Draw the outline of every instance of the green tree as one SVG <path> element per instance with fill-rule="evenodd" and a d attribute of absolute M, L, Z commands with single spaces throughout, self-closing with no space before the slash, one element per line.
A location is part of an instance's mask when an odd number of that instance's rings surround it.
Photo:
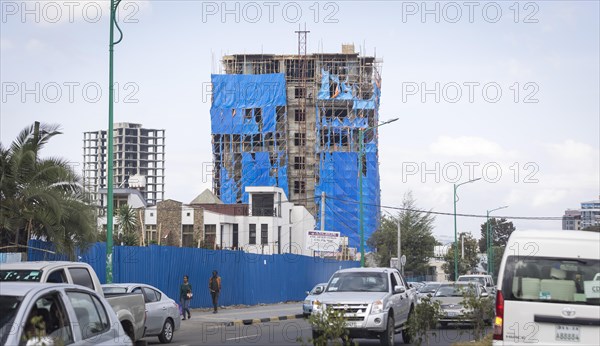
<path fill-rule="evenodd" d="M 8 148 L 0 144 L 0 240 L 2 244 L 7 244 L 18 251 L 26 248 L 28 239 L 35 237 L 54 243 L 58 252 L 66 254 L 73 260 L 76 248 L 86 249 L 96 238 L 96 224 L 94 210 L 85 197 L 79 178 L 66 160 L 59 158 L 40 158 L 39 153 L 51 138 L 61 133 L 57 125 L 35 123 L 22 130 Z"/>
<path fill-rule="evenodd" d="M 367 244 L 372 248 L 377 248 L 376 258 L 379 266 L 389 266 L 391 257 L 397 257 L 397 243 L 398 235 L 397 220 L 400 219 L 401 233 L 401 252 L 407 259 L 404 270 L 415 275 L 426 275 L 428 270 L 428 261 L 434 254 L 434 248 L 437 243 L 432 233 L 433 225 L 435 218 L 430 213 L 419 211 L 412 193 L 408 192 L 403 198 L 402 207 L 403 211 L 399 212 L 396 217 L 382 216 L 380 228 L 367 240 Z"/>
<path fill-rule="evenodd" d="M 489 220 L 490 228 L 490 232 L 493 236 L 492 237 L 493 247 L 504 247 L 506 244 L 510 236 L 510 234 L 516 230 L 512 222 L 510 222 L 503 218 L 502 219 L 490 218 Z M 481 225 L 481 237 L 479 240 L 479 248 L 482 253 L 487 253 L 487 221 Z"/>
<path fill-rule="evenodd" d="M 118 208 L 115 216 L 117 221 L 118 229 L 119 243 L 122 243 L 122 245 L 133 246 L 137 246 L 139 242 L 138 232 L 140 223 L 138 218 L 136 216 L 136 211 L 131 206 L 127 205 L 123 205 Z"/>
<path fill-rule="evenodd" d="M 470 233 L 463 233 L 462 238 L 462 242 L 459 237 L 458 246 L 458 276 L 465 274 L 476 266 L 478 262 L 477 253 L 478 255 L 478 247 L 477 240 L 472 237 Z M 455 276 L 454 271 L 455 267 L 454 262 L 454 243 L 450 243 L 448 250 L 444 257 L 445 262 L 442 267 L 445 273 L 447 273 L 449 280 L 453 281 Z M 462 256 L 462 243 L 464 240 L 464 259 Z"/>

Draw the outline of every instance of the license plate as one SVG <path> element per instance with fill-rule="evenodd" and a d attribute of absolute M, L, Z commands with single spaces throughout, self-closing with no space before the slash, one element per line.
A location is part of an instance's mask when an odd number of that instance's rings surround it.
<path fill-rule="evenodd" d="M 574 342 L 580 342 L 580 326 L 560 325 L 555 325 L 555 340 L 559 341 Z"/>
<path fill-rule="evenodd" d="M 346 327 L 349 328 L 354 328 L 359 326 L 358 322 L 350 321 L 348 322 L 346 322 Z"/>
<path fill-rule="evenodd" d="M 447 312 L 447 316 L 452 317 L 458 316 L 458 313 L 456 312 Z"/>

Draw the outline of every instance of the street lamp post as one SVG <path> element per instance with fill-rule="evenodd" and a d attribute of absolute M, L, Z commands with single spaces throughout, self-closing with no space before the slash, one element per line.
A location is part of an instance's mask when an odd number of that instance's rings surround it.
<path fill-rule="evenodd" d="M 112 271 L 113 265 L 112 261 L 113 239 L 113 205 L 114 201 L 113 192 L 113 134 L 113 91 L 114 87 L 113 76 L 113 61 L 114 45 L 118 44 L 123 38 L 122 32 L 117 23 L 116 14 L 117 8 L 122 0 L 110 0 L 110 10 L 109 55 L 109 91 L 108 95 L 109 109 L 108 125 L 107 162 L 107 230 L 106 253 L 106 283 L 112 283 Z M 115 43 L 114 38 L 114 27 L 116 27 L 120 34 L 120 37 Z"/>
<path fill-rule="evenodd" d="M 361 266 L 361 267 L 365 267 L 364 238 L 364 223 L 363 188 L 363 175 L 362 173 L 363 169 L 364 145 L 364 132 L 393 122 L 398 120 L 400 118 L 395 118 L 372 127 L 368 127 L 364 129 L 360 128 L 358 129 L 359 135 L 359 155 L 358 159 L 359 163 L 358 173 L 359 179 L 359 216 L 360 238 Z"/>
<path fill-rule="evenodd" d="M 506 208 L 509 206 L 503 206 L 491 210 L 487 210 L 486 217 L 486 238 L 487 260 L 488 274 L 493 275 L 494 266 L 493 249 L 493 241 L 491 238 L 491 228 L 489 222 L 489 216 L 491 212 Z"/>
<path fill-rule="evenodd" d="M 454 189 L 453 188 L 454 195 L 453 193 L 454 199 L 454 268 L 454 281 L 458 281 L 458 249 L 457 228 L 456 213 L 457 191 L 458 187 L 465 184 L 474 182 L 481 179 L 482 178 L 477 178 L 459 184 L 455 184 L 453 185 Z"/>

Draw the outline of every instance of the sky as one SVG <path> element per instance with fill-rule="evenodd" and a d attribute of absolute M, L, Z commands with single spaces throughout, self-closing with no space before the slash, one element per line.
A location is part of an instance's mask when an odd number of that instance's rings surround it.
<path fill-rule="evenodd" d="M 308 30 L 308 52 L 341 52 L 342 43 L 353 43 L 358 51 L 382 61 L 382 94 L 379 120 L 399 117 L 399 121 L 380 127 L 381 204 L 392 207 L 400 206 L 405 194 L 411 191 L 420 209 L 453 213 L 453 185 L 481 177 L 480 181 L 458 187 L 457 213 L 483 215 L 489 210 L 508 205 L 491 215 L 527 217 L 560 217 L 567 208 L 577 209 L 581 202 L 600 198 L 600 9 L 598 1 L 479 2 L 407 1 L 271 1 L 259 2 L 217 1 L 122 1 L 118 20 L 124 36 L 115 49 L 115 122 L 129 122 L 166 130 L 166 197 L 187 203 L 211 185 L 210 90 L 210 75 L 221 71 L 219 60 L 224 54 L 247 53 L 296 54 L 298 25 Z M 109 1 L 9 1 L 1 0 L 0 69 L 1 83 L 0 142 L 6 147 L 22 129 L 37 121 L 61 125 L 63 133 L 48 144 L 42 155 L 64 157 L 81 171 L 83 132 L 108 128 L 108 75 Z M 434 235 L 443 243 L 454 238 L 453 216 L 436 216 Z M 561 229 L 561 220 L 513 220 L 517 229 Z M 481 218 L 458 217 L 457 230 L 480 237 Z"/>

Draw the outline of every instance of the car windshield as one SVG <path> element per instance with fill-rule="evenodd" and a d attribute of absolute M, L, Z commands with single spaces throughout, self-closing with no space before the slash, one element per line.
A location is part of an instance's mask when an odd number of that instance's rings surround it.
<path fill-rule="evenodd" d="M 473 294 L 474 287 L 470 285 L 441 285 L 435 293 L 435 297 L 461 297 L 465 294 Z"/>
<path fill-rule="evenodd" d="M 537 257 L 526 258 L 513 256 L 507 257 L 502 286 L 505 300 L 517 300 L 540 301 L 552 303 L 562 303 L 567 302 L 571 304 L 600 305 L 600 261 L 596 259 L 584 259 Z"/>
<path fill-rule="evenodd" d="M 419 289 L 418 292 L 421 293 L 433 293 L 439 288 L 440 284 L 427 284 Z"/>
<path fill-rule="evenodd" d="M 39 282 L 41 278 L 42 274 L 42 270 L 0 270 L 0 281 L 20 281 Z"/>
<path fill-rule="evenodd" d="M 345 291 L 360 292 L 388 292 L 388 281 L 386 273 L 378 272 L 343 272 L 334 274 L 327 289 L 328 292 L 336 291 L 337 292 Z"/>
<path fill-rule="evenodd" d="M 459 277 L 458 281 L 461 282 L 477 282 L 484 286 L 485 286 L 485 279 L 482 277 Z"/>

